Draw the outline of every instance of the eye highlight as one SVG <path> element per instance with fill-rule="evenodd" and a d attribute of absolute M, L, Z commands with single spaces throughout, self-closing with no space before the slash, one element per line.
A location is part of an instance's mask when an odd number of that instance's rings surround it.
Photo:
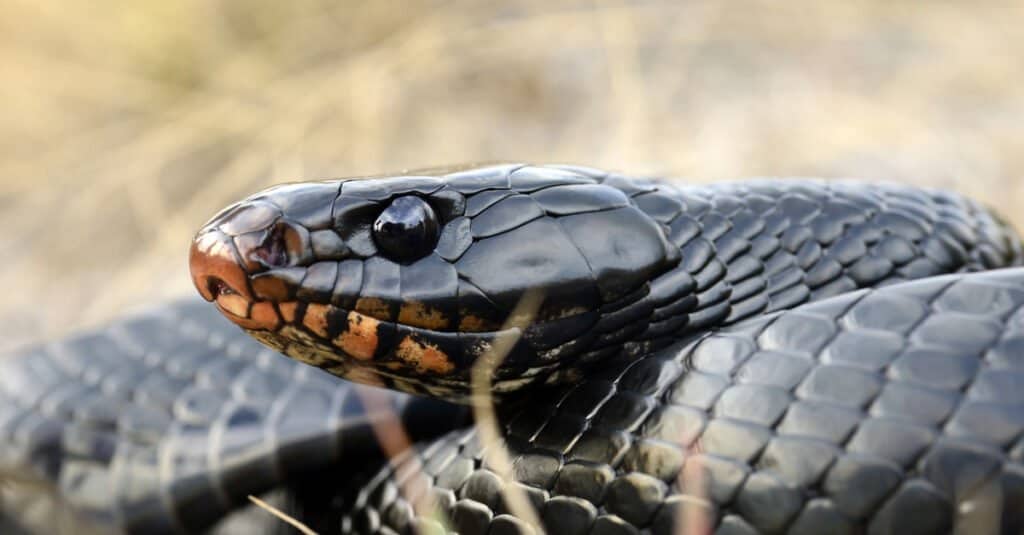
<path fill-rule="evenodd" d="M 394 260 L 403 261 L 415 260 L 429 253 L 434 247 L 438 238 L 438 223 L 436 215 L 430 205 L 417 196 L 403 196 L 395 199 L 377 218 L 373 225 L 373 238 L 379 249 Z"/>

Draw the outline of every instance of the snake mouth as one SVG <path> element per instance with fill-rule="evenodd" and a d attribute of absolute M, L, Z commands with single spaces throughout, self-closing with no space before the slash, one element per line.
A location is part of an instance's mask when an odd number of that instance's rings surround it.
<path fill-rule="evenodd" d="M 273 304 L 257 299 L 252 290 L 248 273 L 243 267 L 237 250 L 229 237 L 218 231 L 201 232 L 193 241 L 190 249 L 189 266 L 193 284 L 202 297 L 206 300 L 213 303 L 224 316 L 241 327 L 248 329 L 276 329 L 280 324 L 280 317 Z"/>
<path fill-rule="evenodd" d="M 235 318 L 244 318 L 248 317 L 249 305 L 249 301 L 242 296 L 221 279 L 216 277 L 209 277 L 206 282 L 207 292 L 213 297 L 213 301 L 221 312 Z"/>
<path fill-rule="evenodd" d="M 258 326 L 252 317 L 252 310 L 255 303 L 246 298 L 221 279 L 217 277 L 211 276 L 206 279 L 207 294 L 212 297 L 212 302 L 223 315 L 236 324 L 248 328 L 253 328 Z"/>
<path fill-rule="evenodd" d="M 402 313 L 387 315 L 372 307 L 363 311 L 358 299 L 348 306 L 304 300 L 290 292 L 279 299 L 263 299 L 260 287 L 237 260 L 236 250 L 217 237 L 195 239 L 191 263 L 193 282 L 201 295 L 216 306 L 222 315 L 267 345 L 296 359 L 359 382 L 376 384 L 380 381 L 426 381 L 426 377 L 454 379 L 467 374 L 473 362 L 490 349 L 498 338 L 509 334 L 499 328 L 453 331 L 435 329 L 402 322 Z M 536 360 L 535 349 L 520 343 L 509 359 L 510 363 Z M 510 376 L 528 376 L 526 368 L 513 372 Z"/>

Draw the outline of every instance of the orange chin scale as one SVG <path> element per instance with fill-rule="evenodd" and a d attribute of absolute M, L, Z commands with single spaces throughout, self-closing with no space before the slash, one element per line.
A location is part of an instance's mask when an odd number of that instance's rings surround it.
<path fill-rule="evenodd" d="M 332 310 L 332 306 L 320 304 L 312 303 L 306 306 L 302 321 L 304 326 L 319 337 L 324 338 L 330 338 L 328 330 L 328 315 Z"/>
<path fill-rule="evenodd" d="M 405 336 L 395 350 L 395 356 L 412 366 L 419 372 L 432 372 L 444 375 L 452 372 L 456 368 L 446 353 L 434 345 L 417 340 L 410 336 Z"/>
<path fill-rule="evenodd" d="M 378 329 L 380 325 L 380 321 L 372 317 L 353 311 L 348 313 L 348 328 L 333 340 L 333 344 L 350 356 L 359 360 L 371 360 L 376 352 L 379 344 Z"/>

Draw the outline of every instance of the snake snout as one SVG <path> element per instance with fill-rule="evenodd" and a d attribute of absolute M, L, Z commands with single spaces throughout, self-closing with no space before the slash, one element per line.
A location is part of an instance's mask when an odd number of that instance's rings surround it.
<path fill-rule="evenodd" d="M 223 314 L 235 323 L 251 326 L 254 320 L 254 298 L 247 273 L 235 244 L 231 237 L 216 229 L 205 229 L 194 238 L 190 251 L 190 271 L 194 286 L 204 299 L 214 303 Z"/>
<path fill-rule="evenodd" d="M 192 242 L 189 259 L 190 274 L 194 285 L 206 301 L 215 301 L 220 297 L 236 295 L 251 299 L 252 295 L 249 286 L 247 274 L 241 265 L 237 250 L 229 236 L 214 230 L 199 233 Z"/>

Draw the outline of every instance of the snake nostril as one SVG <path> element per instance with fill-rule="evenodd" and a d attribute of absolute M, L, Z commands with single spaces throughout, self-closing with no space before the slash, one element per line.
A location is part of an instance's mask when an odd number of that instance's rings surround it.
<path fill-rule="evenodd" d="M 284 237 L 282 227 L 278 226 L 268 233 L 267 238 L 257 247 L 253 249 L 252 254 L 255 260 L 267 267 L 281 267 L 288 264 L 289 259 Z"/>
<path fill-rule="evenodd" d="M 225 282 L 221 279 L 216 277 L 210 277 L 207 282 L 207 288 L 210 294 L 216 299 L 221 296 L 235 295 L 239 294 Z"/>
<path fill-rule="evenodd" d="M 262 268 L 277 268 L 304 264 L 312 260 L 312 247 L 310 243 L 309 232 L 301 225 L 291 222 L 281 221 L 265 231 L 251 233 L 239 236 L 235 239 L 239 250 L 244 260 L 246 269 L 252 272 L 262 271 Z"/>

